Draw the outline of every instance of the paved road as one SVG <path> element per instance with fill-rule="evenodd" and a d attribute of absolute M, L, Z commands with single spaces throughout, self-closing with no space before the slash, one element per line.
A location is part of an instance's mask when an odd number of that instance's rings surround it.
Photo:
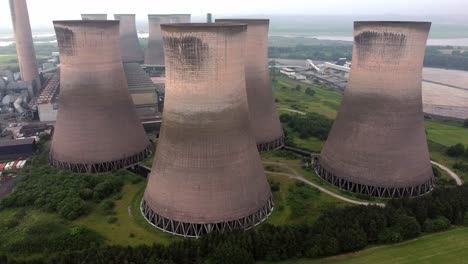
<path fill-rule="evenodd" d="M 463 182 L 461 178 L 455 173 L 445 166 L 434 161 L 432 161 L 430 162 L 446 172 L 455 180 L 457 185 L 459 186 L 463 185 Z"/>
<path fill-rule="evenodd" d="M 291 174 L 287 173 L 275 172 L 265 171 L 265 173 L 276 175 L 283 176 L 303 182 L 308 185 L 313 187 L 316 188 L 322 192 L 327 194 L 340 200 L 350 203 L 358 205 L 366 205 L 364 206 L 374 205 L 382 207 L 386 206 L 385 205 L 384 203 L 378 203 L 361 201 L 348 198 L 336 193 L 330 191 L 306 179 L 289 165 L 284 163 L 270 162 L 263 162 L 266 164 L 271 164 L 276 165 L 287 168 L 288 169 L 293 173 Z"/>
<path fill-rule="evenodd" d="M 296 113 L 301 115 L 305 115 L 306 113 L 301 111 L 285 108 L 279 108 L 279 110 L 282 110 L 294 113 Z"/>

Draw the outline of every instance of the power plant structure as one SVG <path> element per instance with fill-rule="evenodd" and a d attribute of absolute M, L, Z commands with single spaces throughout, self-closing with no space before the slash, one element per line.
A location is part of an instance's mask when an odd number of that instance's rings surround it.
<path fill-rule="evenodd" d="M 149 76 L 142 68 L 140 64 L 144 62 L 144 53 L 140 45 L 136 27 L 135 14 L 114 14 L 115 20 L 120 20 L 120 40 L 123 65 L 128 87 L 137 115 L 142 121 L 155 119 L 159 114 L 158 109 L 158 97 L 156 85 L 151 80 Z"/>
<path fill-rule="evenodd" d="M 144 217 L 157 228 L 173 234 L 190 237 L 197 237 L 214 231 L 223 232 L 238 229 L 248 229 L 264 221 L 271 213 L 273 209 L 272 195 L 263 170 L 250 122 L 245 82 L 244 46 L 247 28 L 246 24 L 220 23 L 169 24 L 162 25 L 166 63 L 166 94 L 164 115 L 158 146 L 141 207 Z"/>
<path fill-rule="evenodd" d="M 82 20 L 107 20 L 107 14 L 81 14 Z"/>
<path fill-rule="evenodd" d="M 416 197 L 433 190 L 433 175 L 426 138 L 423 120 L 421 79 L 424 54 L 431 23 L 421 22 L 354 22 L 354 39 L 353 58 L 349 81 L 340 110 L 320 156 L 315 162 L 316 172 L 321 178 L 335 186 L 348 191 L 384 198 Z"/>
<path fill-rule="evenodd" d="M 171 23 L 190 23 L 191 21 L 191 14 L 171 14 Z"/>
<path fill-rule="evenodd" d="M 207 13 L 206 18 L 206 22 L 208 23 L 212 23 L 212 14 L 211 13 Z"/>
<path fill-rule="evenodd" d="M 38 69 L 35 50 L 32 35 L 27 5 L 26 0 L 10 0 L 9 2 L 14 33 L 15 37 L 17 54 L 20 71 L 22 80 L 25 81 L 32 82 L 33 89 L 33 93 L 31 96 L 40 94 L 41 88 L 41 82 Z"/>
<path fill-rule="evenodd" d="M 272 91 L 272 86 L 269 73 L 268 62 L 268 43 L 269 19 L 217 19 L 216 22 L 235 23 L 240 23 L 248 25 L 246 40 L 246 57 L 245 70 L 247 94 L 251 121 L 257 144 L 259 151 L 267 151 L 281 148 L 284 144 L 284 135 L 276 108 Z"/>
<path fill-rule="evenodd" d="M 143 63 L 144 59 L 144 54 L 139 42 L 138 36 L 136 28 L 136 22 L 134 14 L 115 14 L 114 19 L 120 21 L 120 38 L 122 58 L 123 62 L 130 62 Z"/>
<path fill-rule="evenodd" d="M 59 109 L 49 157 L 49 163 L 59 169 L 81 173 L 91 173 L 104 172 L 127 167 L 144 159 L 153 152 L 143 128 L 135 113 L 134 107 L 129 94 L 121 57 L 119 35 L 119 21 L 82 20 L 80 21 L 54 21 L 54 25 L 60 53 L 61 64 L 60 71 L 60 92 Z"/>
<path fill-rule="evenodd" d="M 149 30 L 148 45 L 145 56 L 145 64 L 150 65 L 155 65 L 164 66 L 164 52 L 162 35 L 161 28 L 161 24 L 176 23 L 189 23 L 191 20 L 191 14 L 155 14 L 153 15 L 148 15 L 149 25 Z"/>

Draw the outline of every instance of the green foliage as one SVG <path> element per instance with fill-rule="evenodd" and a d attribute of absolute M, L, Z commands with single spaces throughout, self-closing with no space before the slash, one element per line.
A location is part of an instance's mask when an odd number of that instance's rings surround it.
<path fill-rule="evenodd" d="M 322 115 L 315 113 L 307 113 L 306 115 L 292 114 L 282 114 L 280 117 L 281 122 L 286 125 L 294 131 L 298 133 L 300 137 L 305 139 L 311 137 L 315 137 L 325 141 L 332 127 L 333 121 Z"/>
<path fill-rule="evenodd" d="M 296 85 L 295 90 L 297 91 L 301 91 L 301 87 L 302 89 L 301 85 Z"/>
<path fill-rule="evenodd" d="M 446 218 L 442 216 L 439 217 L 435 219 L 427 219 L 424 223 L 424 231 L 427 232 L 438 232 L 449 229 L 450 227 L 450 221 Z"/>
<path fill-rule="evenodd" d="M 396 230 L 396 228 L 385 228 L 379 233 L 378 237 L 378 241 L 382 243 L 390 243 L 390 244 L 394 243 L 398 243 L 402 241 L 403 239 L 399 231 Z"/>
<path fill-rule="evenodd" d="M 311 200 L 316 198 L 320 195 L 320 191 L 314 188 L 308 187 L 305 183 L 301 182 L 297 182 L 290 187 L 288 195 L 287 200 L 288 205 L 292 208 L 292 214 L 297 217 L 304 216 L 308 214 L 310 209 L 308 205 L 305 201 Z"/>
<path fill-rule="evenodd" d="M 312 88 L 308 87 L 307 89 L 306 87 L 305 94 L 306 94 L 310 96 L 314 96 L 315 94 L 315 92 Z"/>
<path fill-rule="evenodd" d="M 463 144 L 459 143 L 458 144 L 451 146 L 447 149 L 446 154 L 451 157 L 457 157 L 462 156 L 465 152 L 465 146 Z"/>
<path fill-rule="evenodd" d="M 41 155 L 33 158 L 27 167 L 23 170 L 24 176 L 17 185 L 15 191 L 0 201 L 0 208 L 25 208 L 32 207 L 47 212 L 57 212 L 63 217 L 69 220 L 73 220 L 88 213 L 92 200 L 98 202 L 120 191 L 123 184 L 122 178 L 131 173 L 126 171 L 120 171 L 112 173 L 89 175 L 80 175 L 57 170 L 47 165 L 45 155 Z"/>
<path fill-rule="evenodd" d="M 463 123 L 463 127 L 468 128 L 468 118 L 466 119 L 465 119 Z"/>
<path fill-rule="evenodd" d="M 404 240 L 405 238 L 405 240 L 414 238 L 420 235 L 421 231 L 421 229 L 420 225 L 416 219 L 416 218 L 406 215 L 401 214 L 403 215 L 398 215 L 396 221 L 396 228 L 401 235 Z"/>
<path fill-rule="evenodd" d="M 251 254 L 246 250 L 236 245 L 228 244 L 229 243 L 224 243 L 215 248 L 211 258 L 211 264 L 253 264 L 254 260 Z"/>
<path fill-rule="evenodd" d="M 274 181 L 269 181 L 271 191 L 273 192 L 277 192 L 280 191 L 280 186 L 282 185 L 278 182 Z"/>
<path fill-rule="evenodd" d="M 456 162 L 455 164 L 454 162 L 453 168 L 459 170 L 463 172 L 468 172 L 468 163 L 464 162 Z"/>

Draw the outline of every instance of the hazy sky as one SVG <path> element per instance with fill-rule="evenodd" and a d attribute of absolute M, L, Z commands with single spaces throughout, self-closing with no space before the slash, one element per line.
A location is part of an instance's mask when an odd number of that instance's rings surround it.
<path fill-rule="evenodd" d="M 134 13 L 138 15 L 137 19 L 142 20 L 149 13 L 190 13 L 194 15 L 200 15 L 210 12 L 217 16 L 225 14 L 317 14 L 327 15 L 348 14 L 392 14 L 425 16 L 426 15 L 457 15 L 468 14 L 468 0 L 462 0 L 280 0 L 177 0 L 158 1 L 154 0 L 130 0 L 126 1 L 120 0 L 29 0 L 28 4 L 31 21 L 33 27 L 51 26 L 51 21 L 58 19 L 80 19 L 80 13 Z M 8 0 L 0 0 L 0 28 L 11 28 L 11 23 Z"/>

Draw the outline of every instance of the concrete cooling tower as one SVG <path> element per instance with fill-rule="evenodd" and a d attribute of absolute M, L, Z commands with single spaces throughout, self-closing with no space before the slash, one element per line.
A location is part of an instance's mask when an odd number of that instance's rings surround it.
<path fill-rule="evenodd" d="M 419 22 L 354 22 L 354 43 L 352 67 L 348 84 L 341 108 L 316 166 L 316 170 L 322 179 L 344 190 L 384 198 L 413 197 L 423 195 L 433 189 L 433 177 L 423 121 L 421 80 L 423 61 L 426 43 L 431 23 Z"/>
<path fill-rule="evenodd" d="M 148 45 L 145 56 L 145 64 L 152 65 L 164 65 L 164 54 L 163 41 L 161 29 L 161 24 L 165 24 L 170 23 L 172 18 L 171 15 L 148 15 L 149 23 L 149 32 Z"/>
<path fill-rule="evenodd" d="M 225 232 L 237 229 L 248 229 L 264 221 L 274 209 L 270 189 L 263 170 L 249 119 L 245 82 L 244 47 L 246 25 L 236 24 L 212 24 L 171 24 L 162 26 L 166 59 L 166 96 L 161 133 L 153 166 L 141 206 L 143 214 L 148 221 L 156 227 L 170 233 L 184 236 L 197 237 L 212 232 Z"/>
<path fill-rule="evenodd" d="M 120 39 L 121 47 L 122 59 L 124 63 L 129 62 L 143 63 L 144 59 L 144 54 L 139 42 L 136 26 L 135 15 L 133 14 L 116 14 L 114 16 L 115 20 L 120 20 Z"/>
<path fill-rule="evenodd" d="M 129 94 L 122 63 L 119 40 L 119 21 L 101 21 L 83 20 L 81 21 L 55 21 L 54 25 L 59 47 L 61 64 L 60 70 L 61 80 L 61 86 L 58 115 L 53 136 L 49 161 L 52 166 L 65 170 L 82 173 L 92 173 L 109 171 L 126 167 L 141 161 L 151 154 L 151 147 L 140 122 L 137 117 Z"/>
<path fill-rule="evenodd" d="M 148 47 L 146 51 L 145 58 L 145 64 L 152 65 L 164 65 L 164 52 L 162 36 L 161 29 L 161 24 L 176 23 L 189 23 L 191 20 L 191 14 L 158 14 L 156 15 L 148 15 L 149 23 L 149 30 Z"/>
<path fill-rule="evenodd" d="M 107 14 L 81 14 L 82 20 L 107 20 Z"/>
<path fill-rule="evenodd" d="M 36 59 L 36 55 L 34 47 L 28 11 L 26 0 L 9 0 L 12 21 L 16 43 L 16 47 L 21 77 L 23 81 L 31 81 L 33 86 L 33 91 L 34 95 L 38 95 L 41 90 L 41 84 Z"/>
<path fill-rule="evenodd" d="M 284 139 L 283 132 L 272 93 L 272 86 L 269 73 L 268 64 L 268 41 L 269 19 L 217 19 L 216 22 L 242 23 L 248 25 L 246 43 L 246 84 L 251 122 L 259 151 L 267 151 L 280 148 L 284 145 Z"/>
<path fill-rule="evenodd" d="M 190 23 L 191 21 L 191 14 L 171 14 L 171 23 Z"/>

